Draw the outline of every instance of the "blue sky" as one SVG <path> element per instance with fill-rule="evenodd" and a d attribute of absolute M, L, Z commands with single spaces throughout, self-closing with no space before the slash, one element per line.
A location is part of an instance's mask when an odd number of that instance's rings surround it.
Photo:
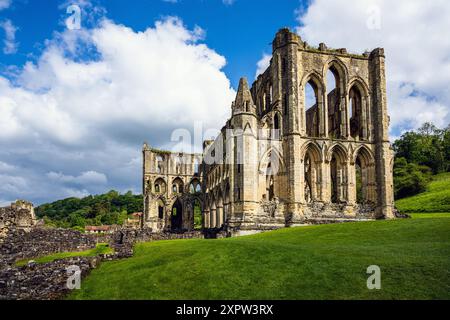
<path fill-rule="evenodd" d="M 306 7 L 307 1 L 292 1 L 254 0 L 235 1 L 231 4 L 226 4 L 221 0 L 179 0 L 175 2 L 159 0 L 101 0 L 92 2 L 105 8 L 107 17 L 117 23 L 126 25 L 137 31 L 143 31 L 154 24 L 154 22 L 167 16 L 176 16 L 182 19 L 187 28 L 192 29 L 196 26 L 200 26 L 206 33 L 204 42 L 219 53 L 227 58 L 227 65 L 223 69 L 232 81 L 232 85 L 236 88 L 241 76 L 246 76 L 253 79 L 256 69 L 256 62 L 260 59 L 262 54 L 271 52 L 270 44 L 276 31 L 284 26 L 293 28 L 297 26 L 296 10 Z M 19 28 L 16 34 L 16 39 L 20 44 L 16 54 L 1 54 L 1 64 L 3 68 L 13 65 L 21 66 L 32 57 L 38 57 L 46 40 L 52 38 L 54 31 L 62 32 L 66 26 L 61 22 L 68 16 L 65 4 L 71 3 L 66 1 L 39 0 L 17 0 L 12 3 L 10 9 L 0 13 L 1 17 L 11 20 Z"/>
<path fill-rule="evenodd" d="M 288 26 L 313 46 L 321 43 L 359 53 L 378 47 L 384 47 L 386 52 L 388 100 L 391 140 L 428 120 L 442 128 L 450 123 L 450 38 L 443 33 L 450 29 L 450 2 L 446 0 L 314 0 L 301 2 L 297 0 L 131 0 L 0 0 L 0 207 L 18 199 L 26 199 L 38 204 L 73 196 L 78 197 L 106 192 L 111 189 L 139 193 L 141 188 L 141 147 L 145 140 L 155 147 L 169 149 L 173 147 L 200 146 L 202 139 L 212 137 L 230 115 L 230 107 L 241 75 L 253 80 L 257 72 L 266 66 L 271 50 L 270 44 L 277 30 Z M 67 28 L 67 6 L 78 4 L 82 9 L 80 31 Z M 199 126 L 201 134 L 179 144 L 177 138 L 193 132 Z"/>

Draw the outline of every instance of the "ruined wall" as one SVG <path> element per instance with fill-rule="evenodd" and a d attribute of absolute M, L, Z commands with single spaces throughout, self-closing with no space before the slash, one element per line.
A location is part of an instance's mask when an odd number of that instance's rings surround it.
<path fill-rule="evenodd" d="M 192 231 L 194 228 L 194 204 L 197 200 L 201 205 L 203 204 L 202 181 L 202 171 L 201 167 L 202 159 L 202 155 L 181 153 L 175 153 L 153 149 L 146 144 L 143 146 L 143 183 L 144 205 L 144 217 L 143 226 L 151 229 L 154 231 L 165 231 L 169 230 L 176 231 Z M 181 215 L 174 218 L 173 213 L 175 207 Z"/>
<path fill-rule="evenodd" d="M 219 136 L 213 141 L 205 141 L 201 174 L 203 223 L 205 229 L 221 229 L 233 232 L 241 230 L 263 230 L 307 223 L 336 222 L 395 218 L 393 207 L 393 151 L 389 142 L 389 117 L 387 111 L 385 64 L 384 50 L 380 48 L 360 54 L 349 53 L 345 48 L 333 49 L 322 43 L 317 47 L 310 46 L 298 35 L 285 28 L 277 33 L 273 42 L 272 58 L 269 66 L 249 88 L 246 78 L 241 79 L 235 101 L 231 104 L 231 117 L 226 122 Z M 315 101 L 312 106 L 307 106 L 306 89 L 309 85 L 312 89 Z M 153 198 L 149 197 L 148 207 L 156 206 Z M 144 159 L 148 158 L 152 150 L 144 151 Z M 330 72 L 334 78 L 334 83 L 327 80 Z M 144 175 L 148 180 L 148 171 L 146 166 Z"/>
<path fill-rule="evenodd" d="M 19 200 L 9 206 L 9 207 L 0 208 L 0 244 L 6 236 L 10 229 L 14 229 L 29 230 L 37 223 L 36 218 L 34 212 L 34 208 L 32 204 L 26 201 Z"/>
<path fill-rule="evenodd" d="M 66 269 L 71 266 L 79 266 L 81 273 L 81 278 L 85 278 L 92 269 L 96 268 L 100 260 L 98 257 L 88 257 L 86 258 L 73 258 L 55 261 L 50 263 L 42 264 L 33 263 L 28 265 L 16 268 L 8 267 L 10 268 L 0 269 L 0 300 L 53 300 L 62 299 L 71 292 L 67 287 L 67 280 L 69 276 Z"/>
<path fill-rule="evenodd" d="M 18 229 L 11 229 L 1 245 L 0 246 L 0 265 L 11 264 L 18 260 L 25 259 L 30 259 L 55 253 L 64 252 L 84 251 L 95 247 L 99 239 L 94 235 L 84 234 L 80 232 L 69 229 L 56 229 L 36 227 L 29 231 Z"/>

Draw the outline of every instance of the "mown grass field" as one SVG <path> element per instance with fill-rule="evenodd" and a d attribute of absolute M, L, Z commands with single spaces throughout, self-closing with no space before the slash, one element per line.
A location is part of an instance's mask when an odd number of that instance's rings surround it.
<path fill-rule="evenodd" d="M 129 259 L 104 263 L 82 282 L 82 289 L 71 294 L 68 299 L 245 299 L 450 299 L 450 173 L 436 176 L 425 193 L 409 198 L 400 200 L 396 204 L 400 211 L 409 213 L 412 218 L 408 219 L 314 226 L 286 229 L 246 237 L 215 240 L 182 240 L 136 244 L 134 256 Z M 369 265 L 378 265 L 381 269 L 381 290 L 367 290 L 367 276 L 366 270 Z"/>
<path fill-rule="evenodd" d="M 82 282 L 82 289 L 72 294 L 69 299 L 450 299 L 450 214 L 434 218 L 368 222 L 315 226 L 286 229 L 246 237 L 215 240 L 189 240 L 167 241 L 137 244 L 134 258 L 104 263 Z M 366 284 L 368 276 L 365 271 L 369 265 L 378 265 L 382 270 L 382 290 L 368 290 Z"/>
<path fill-rule="evenodd" d="M 74 257 L 91 257 L 96 256 L 102 254 L 108 254 L 113 253 L 113 249 L 107 244 L 97 244 L 96 248 L 80 252 L 66 252 L 53 254 L 41 257 L 38 257 L 34 259 L 26 259 L 20 260 L 16 262 L 16 266 L 21 266 L 25 265 L 32 260 L 37 263 L 48 263 L 56 260 Z"/>
<path fill-rule="evenodd" d="M 396 206 L 401 212 L 408 213 L 418 213 L 420 212 L 427 213 L 450 212 L 450 173 L 443 173 L 433 177 L 433 181 L 428 186 L 427 191 L 418 195 L 396 201 Z"/>

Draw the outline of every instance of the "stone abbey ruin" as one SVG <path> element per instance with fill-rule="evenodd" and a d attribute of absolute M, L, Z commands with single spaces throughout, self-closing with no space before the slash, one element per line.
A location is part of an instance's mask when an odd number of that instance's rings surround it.
<path fill-rule="evenodd" d="M 383 48 L 361 55 L 350 54 L 344 49 L 332 50 L 321 44 L 318 49 L 310 47 L 297 35 L 284 28 L 277 33 L 273 43 L 273 57 L 267 70 L 249 87 L 245 79 L 241 79 L 236 98 L 231 107 L 231 116 L 214 141 L 203 141 L 203 154 L 173 153 L 154 149 L 144 143 L 143 185 L 144 211 L 138 228 L 123 227 L 110 234 L 99 235 L 87 234 L 69 229 L 55 229 L 46 227 L 35 217 L 33 205 L 25 201 L 18 201 L 0 210 L 0 299 L 60 299 L 70 291 L 66 285 L 68 267 L 77 265 L 83 278 L 102 261 L 132 257 L 134 242 L 194 238 L 213 238 L 240 235 L 298 225 L 394 218 L 396 214 L 393 201 L 393 153 L 388 138 L 389 118 L 387 112 L 385 68 L 385 60 Z M 96 248 L 97 243 L 108 243 L 114 253 L 90 257 L 67 258 L 41 264 L 28 260 L 54 253 L 80 251 Z M 335 77 L 335 87 L 327 88 L 327 75 L 330 71 Z M 306 86 L 312 88 L 315 102 L 307 103 Z M 28 261 L 26 265 L 16 265 L 21 260 Z"/>
<path fill-rule="evenodd" d="M 286 29 L 280 29 L 273 42 L 273 55 L 269 66 L 249 88 L 246 79 L 241 79 L 236 98 L 231 107 L 231 117 L 225 124 L 215 141 L 203 141 L 204 154 L 171 153 L 154 149 L 144 143 L 143 154 L 144 161 L 143 174 L 144 213 L 143 225 L 155 231 L 192 231 L 199 220 L 203 230 L 223 231 L 229 236 L 304 224 L 394 218 L 393 179 L 393 155 L 388 136 L 389 118 L 387 110 L 384 49 L 379 48 L 361 55 L 349 54 L 346 49 L 328 49 L 324 43 L 313 49 L 297 35 Z M 316 102 L 308 106 L 306 86 L 312 87 Z M 334 89 L 327 88 L 327 74 L 330 70 L 335 77 Z"/>

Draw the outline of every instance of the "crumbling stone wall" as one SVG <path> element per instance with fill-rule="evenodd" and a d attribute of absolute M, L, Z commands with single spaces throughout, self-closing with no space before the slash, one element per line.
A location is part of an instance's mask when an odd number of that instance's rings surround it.
<path fill-rule="evenodd" d="M 203 233 L 198 231 L 186 233 L 156 233 L 147 228 L 141 229 L 126 228 L 119 230 L 112 234 L 101 236 L 83 233 L 69 229 L 56 229 L 37 226 L 32 205 L 25 202 L 20 202 L 6 208 L 1 208 L 0 214 L 2 230 L 2 236 L 0 244 L 0 299 L 17 300 L 29 299 L 36 300 L 59 299 L 64 297 L 70 290 L 66 287 L 68 276 L 66 269 L 70 266 L 79 266 L 83 278 L 103 260 L 112 260 L 131 257 L 133 253 L 133 247 L 136 242 L 196 238 L 204 238 Z M 111 254 L 85 258 L 73 258 L 63 259 L 44 264 L 37 264 L 32 261 L 25 266 L 18 267 L 14 264 L 19 260 L 36 258 L 59 252 L 77 252 L 95 248 L 96 243 L 109 243 L 115 252 Z"/>
<path fill-rule="evenodd" d="M 7 265 L 12 265 L 15 261 L 23 259 L 30 259 L 55 253 L 62 252 L 82 251 L 95 248 L 96 244 L 99 239 L 94 235 L 83 234 L 77 231 L 66 229 L 53 229 L 40 227 L 36 227 L 29 231 L 21 229 L 10 229 L 7 235 L 0 247 L 0 267 Z"/>
<path fill-rule="evenodd" d="M 37 222 L 34 211 L 34 208 L 32 204 L 23 200 L 19 200 L 9 206 L 9 207 L 0 208 L 0 244 L 7 235 L 10 229 L 15 229 L 30 230 Z"/>
<path fill-rule="evenodd" d="M 150 229 L 146 228 L 142 229 L 128 229 L 123 229 L 115 232 L 112 237 L 112 244 L 126 244 L 128 243 L 133 244 L 137 242 L 146 242 L 166 240 L 185 239 L 204 239 L 204 234 L 200 231 L 194 231 L 182 233 L 159 232 L 155 232 Z"/>
<path fill-rule="evenodd" d="M 94 267 L 95 269 L 100 261 L 100 257 L 88 257 L 84 258 L 73 258 L 60 260 L 44 264 L 40 264 L 32 263 L 25 266 L 16 268 L 10 267 L 0 270 L 0 300 L 55 300 L 64 298 L 70 291 L 67 287 L 67 281 L 70 275 L 67 272 L 67 268 L 71 266 L 79 266 L 81 273 L 81 278 L 85 278 Z"/>

